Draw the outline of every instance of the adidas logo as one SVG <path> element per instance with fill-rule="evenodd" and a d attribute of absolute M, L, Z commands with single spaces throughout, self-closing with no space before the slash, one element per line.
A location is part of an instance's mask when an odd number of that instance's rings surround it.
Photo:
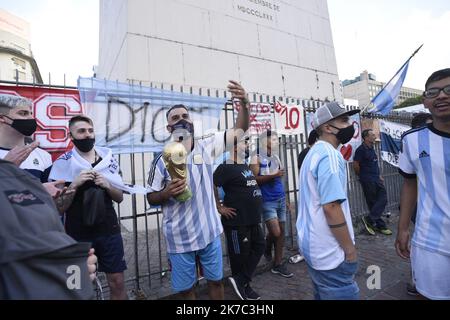
<path fill-rule="evenodd" d="M 419 158 L 423 158 L 430 157 L 430 156 L 426 151 L 422 151 L 422 153 L 420 153 Z"/>

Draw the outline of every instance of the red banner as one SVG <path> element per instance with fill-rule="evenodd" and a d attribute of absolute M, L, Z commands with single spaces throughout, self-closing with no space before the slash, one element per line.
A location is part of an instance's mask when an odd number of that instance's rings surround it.
<path fill-rule="evenodd" d="M 78 90 L 49 88 L 17 86 L 6 86 L 0 85 L 0 94 L 11 94 L 23 97 L 32 100 L 33 104 L 32 111 L 37 121 L 38 127 L 37 132 L 33 135 L 33 139 L 40 142 L 40 148 L 41 148 L 51 153 L 54 160 L 62 153 L 71 147 L 69 136 L 68 122 L 71 117 L 79 114 L 83 114 L 83 108 L 80 99 Z"/>

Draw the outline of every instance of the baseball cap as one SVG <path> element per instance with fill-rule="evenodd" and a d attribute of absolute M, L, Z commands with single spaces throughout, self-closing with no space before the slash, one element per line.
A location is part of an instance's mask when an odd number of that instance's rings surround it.
<path fill-rule="evenodd" d="M 314 114 L 313 121 L 314 128 L 317 128 L 322 125 L 326 123 L 343 115 L 347 115 L 350 116 L 359 113 L 360 111 L 359 109 L 351 110 L 347 110 L 345 106 L 340 104 L 336 102 L 330 102 L 318 108 Z"/>

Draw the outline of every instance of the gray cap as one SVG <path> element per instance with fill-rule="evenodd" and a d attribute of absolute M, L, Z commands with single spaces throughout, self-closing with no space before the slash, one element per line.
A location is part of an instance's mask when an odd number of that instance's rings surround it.
<path fill-rule="evenodd" d="M 351 110 L 347 110 L 345 106 L 340 104 L 336 102 L 327 103 L 316 110 L 313 119 L 313 124 L 315 129 L 322 125 L 326 123 L 343 115 L 346 115 L 350 116 L 360 112 L 360 109 Z"/>

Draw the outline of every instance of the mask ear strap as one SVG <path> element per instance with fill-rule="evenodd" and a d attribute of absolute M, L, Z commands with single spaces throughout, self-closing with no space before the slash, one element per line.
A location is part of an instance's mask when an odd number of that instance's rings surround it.
<path fill-rule="evenodd" d="M 7 115 L 5 114 L 1 115 L 0 116 L 0 117 L 4 117 L 9 119 L 11 122 L 12 123 L 9 123 L 5 122 L 6 125 L 12 126 L 12 125 L 14 121 L 14 119 L 13 119 Z"/>
<path fill-rule="evenodd" d="M 327 124 L 330 126 L 335 129 L 340 130 L 342 129 L 338 128 L 331 124 Z"/>

